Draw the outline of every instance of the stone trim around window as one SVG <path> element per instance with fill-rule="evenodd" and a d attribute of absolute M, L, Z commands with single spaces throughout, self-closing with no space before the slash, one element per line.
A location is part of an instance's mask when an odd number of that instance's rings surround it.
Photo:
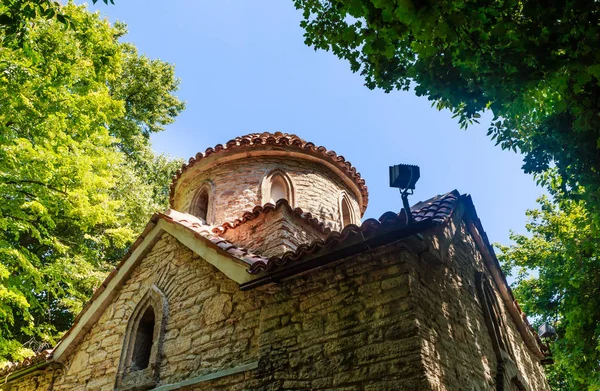
<path fill-rule="evenodd" d="M 135 391 L 147 390 L 155 387 L 159 380 L 159 373 L 165 329 L 168 313 L 168 302 L 166 297 L 154 284 L 141 299 L 130 317 L 125 334 L 115 386 L 115 390 L 120 391 L 137 390 Z M 146 345 L 148 336 L 143 334 L 151 331 L 151 346 Z M 154 324 L 148 324 L 148 319 L 152 319 Z M 136 364 L 142 368 L 135 368 Z"/>
<path fill-rule="evenodd" d="M 269 172 L 262 180 L 260 187 L 260 195 L 261 205 L 264 205 L 268 203 L 274 204 L 279 200 L 271 200 L 271 195 L 272 185 L 275 180 L 280 179 L 284 183 L 286 196 L 284 198 L 288 201 L 289 205 L 293 208 L 295 207 L 295 190 L 293 182 L 287 173 L 282 170 L 277 168 Z"/>

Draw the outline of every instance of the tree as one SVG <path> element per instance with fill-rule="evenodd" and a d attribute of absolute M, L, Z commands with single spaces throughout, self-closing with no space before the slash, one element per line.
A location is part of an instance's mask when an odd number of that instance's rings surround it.
<path fill-rule="evenodd" d="M 532 317 L 538 325 L 544 322 L 557 326 L 558 339 L 550 345 L 557 365 L 549 368 L 549 380 L 555 390 L 600 390 L 600 290 L 600 232 L 582 201 L 564 201 L 559 205 L 546 197 L 538 199 L 541 209 L 528 211 L 529 221 L 526 227 L 531 236 L 512 234 L 511 238 L 515 244 L 508 246 L 500 246 L 502 253 L 500 257 L 506 272 L 516 274 L 515 292 L 525 312 Z"/>
<path fill-rule="evenodd" d="M 30 31 L 35 28 L 35 24 L 41 20 L 50 20 L 55 19 L 66 27 L 70 26 L 71 20 L 68 14 L 63 11 L 59 2 L 50 0 L 4 0 L 0 5 L 0 30 L 2 42 L 1 47 L 18 47 L 23 49 L 24 53 L 32 59 L 37 60 L 35 53 L 31 51 L 31 44 Z M 114 5 L 114 0 L 101 0 L 106 4 L 110 3 Z M 99 0 L 91 0 L 95 4 Z"/>
<path fill-rule="evenodd" d="M 551 193 L 552 201 L 542 200 L 542 210 L 529 212 L 533 220 L 528 227 L 534 238 L 515 235 L 516 245 L 503 248 L 507 271 L 514 265 L 540 274 L 535 279 L 519 278 L 515 290 L 516 296 L 536 319 L 559 321 L 559 341 L 555 347 L 557 365 L 551 373 L 555 386 L 568 384 L 569 389 L 598 389 L 599 329 L 593 322 L 600 318 L 597 288 L 600 284 L 600 245 L 596 239 L 600 226 L 600 65 L 600 53 L 597 49 L 600 32 L 600 3 L 592 1 L 550 1 L 514 0 L 490 2 L 474 0 L 448 0 L 431 2 L 383 0 L 294 0 L 296 7 L 302 10 L 305 43 L 317 49 L 328 50 L 350 63 L 350 69 L 364 76 L 367 88 L 379 88 L 385 91 L 413 89 L 418 96 L 427 96 L 437 108 L 451 110 L 463 129 L 477 121 L 485 111 L 491 111 L 494 117 L 487 133 L 502 148 L 521 152 L 524 156 L 524 172 L 533 174 Z"/>
<path fill-rule="evenodd" d="M 126 30 L 122 24 L 111 25 L 83 7 L 69 5 L 60 8 L 60 12 L 69 17 L 71 28 L 65 29 L 63 23 L 55 18 L 35 17 L 28 32 L 31 45 L 27 51 L 18 46 L 1 47 L 0 53 L 0 358 L 14 360 L 31 353 L 32 340 L 52 345 L 70 325 L 74 316 L 142 228 L 153 211 L 166 207 L 168 198 L 168 179 L 181 163 L 152 153 L 148 136 L 170 122 L 185 107 L 173 94 L 179 85 L 171 65 L 139 55 L 133 46 L 118 41 Z"/>
<path fill-rule="evenodd" d="M 563 179 L 561 193 L 572 198 L 585 198 L 592 207 L 599 208 L 600 184 L 600 115 L 600 52 L 597 47 L 600 31 L 600 3 L 593 1 L 553 1 L 513 0 L 494 2 L 474 0 L 448 0 L 431 2 L 384 0 L 294 0 L 296 7 L 302 10 L 306 44 L 317 49 L 330 50 L 340 58 L 349 61 L 352 71 L 363 74 L 368 88 L 380 88 L 387 92 L 396 89 L 408 90 L 413 87 L 418 96 L 427 96 L 439 109 L 446 108 L 452 110 L 463 128 L 478 119 L 484 111 L 491 110 L 494 116 L 488 134 L 504 149 L 520 150 L 525 156 L 524 172 L 538 174 L 540 181 L 547 185 L 546 169 L 555 166 Z"/>

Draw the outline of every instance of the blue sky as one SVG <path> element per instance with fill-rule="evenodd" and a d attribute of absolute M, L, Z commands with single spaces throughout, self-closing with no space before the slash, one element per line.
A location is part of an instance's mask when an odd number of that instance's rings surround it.
<path fill-rule="evenodd" d="M 266 131 L 294 133 L 305 139 L 333 150 L 347 158 L 365 178 L 370 191 L 370 201 L 365 217 L 377 217 L 387 210 L 400 211 L 401 200 L 397 190 L 388 187 L 388 166 L 399 163 L 416 164 L 421 167 L 421 177 L 410 204 L 454 189 L 471 194 L 479 215 L 491 241 L 507 243 L 510 228 L 523 233 L 526 209 L 535 207 L 535 200 L 543 191 L 521 169 L 522 157 L 512 152 L 503 151 L 485 136 L 487 125 L 485 117 L 480 125 L 461 131 L 449 111 L 438 112 L 425 98 L 416 97 L 413 92 L 395 92 L 388 94 L 367 89 L 361 77 L 352 73 L 347 63 L 326 52 L 317 52 L 304 45 L 300 25 L 301 13 L 294 8 L 292 0 L 255 0 L 183 1 L 115 0 L 116 5 L 97 4 L 89 8 L 98 10 L 112 21 L 119 20 L 128 24 L 130 33 L 123 40 L 136 44 L 141 53 L 175 64 L 181 85 L 178 96 L 187 102 L 187 108 L 172 126 L 152 138 L 154 150 L 187 159 L 197 152 L 243 134 Z"/>

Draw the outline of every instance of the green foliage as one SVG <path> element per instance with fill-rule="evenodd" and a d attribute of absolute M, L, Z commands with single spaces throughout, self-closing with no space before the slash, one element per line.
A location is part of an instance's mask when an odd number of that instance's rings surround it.
<path fill-rule="evenodd" d="M 507 266 L 518 266 L 540 274 L 534 279 L 519 278 L 515 294 L 539 320 L 555 317 L 560 323 L 561 338 L 556 345 L 556 365 L 550 375 L 557 389 L 600 389 L 599 372 L 600 265 L 597 256 L 597 234 L 600 228 L 600 52 L 597 47 L 600 34 L 600 3 L 590 0 L 548 1 L 514 0 L 490 2 L 475 0 L 450 0 L 423 2 L 400 0 L 294 0 L 296 7 L 302 10 L 305 43 L 317 49 L 331 51 L 340 58 L 348 61 L 353 72 L 359 72 L 365 79 L 367 88 L 379 88 L 385 91 L 413 89 L 418 96 L 427 96 L 437 108 L 451 110 L 463 129 L 477 121 L 485 111 L 491 110 L 494 116 L 487 135 L 504 149 L 518 151 L 524 154 L 524 171 L 535 175 L 539 184 L 547 186 L 555 201 L 542 200 L 542 210 L 529 212 L 533 222 L 528 226 L 534 237 L 515 236 L 516 245 L 505 249 Z"/>
<path fill-rule="evenodd" d="M 23 49 L 24 53 L 34 61 L 39 59 L 31 49 L 32 41 L 30 33 L 41 20 L 50 20 L 54 19 L 66 28 L 71 27 L 72 20 L 68 13 L 63 12 L 60 3 L 56 1 L 46 0 L 3 0 L 0 4 L 0 19 L 1 47 L 18 47 Z M 106 4 L 110 3 L 114 5 L 114 0 L 101 0 Z M 95 4 L 99 0 L 91 0 Z"/>
<path fill-rule="evenodd" d="M 600 3 L 593 1 L 542 2 L 526 0 L 491 2 L 475 0 L 421 2 L 389 0 L 294 0 L 296 7 L 302 10 L 304 18 L 301 24 L 305 31 L 305 43 L 317 49 L 330 50 L 339 57 L 348 61 L 352 70 L 363 75 L 369 88 L 414 90 L 418 96 L 427 96 L 437 108 L 451 109 L 463 128 L 478 120 L 484 111 L 490 110 L 495 114 L 488 133 L 502 149 L 519 150 L 525 155 L 524 170 L 529 173 L 542 174 L 554 164 L 563 179 L 562 192 L 572 197 L 585 197 L 596 207 L 599 195 L 600 145 L 600 53 L 597 49 L 600 32 Z M 582 186 L 588 191 L 584 195 L 576 191 Z M 539 180 L 547 184 L 541 174 Z"/>
<path fill-rule="evenodd" d="M 0 359 L 16 360 L 29 352 L 25 343 L 32 340 L 53 344 L 70 325 L 74 317 L 155 210 L 165 208 L 168 202 L 168 180 L 181 163 L 152 153 L 148 139 L 150 133 L 162 130 L 185 107 L 172 93 L 177 90 L 178 83 L 171 65 L 139 56 L 133 46 L 117 41 L 126 32 L 123 25 L 112 26 L 84 8 L 70 5 L 58 9 L 69 18 L 71 28 L 66 29 L 60 19 L 36 15 L 32 17 L 28 34 L 30 44 L 27 50 L 16 45 L 0 47 Z M 6 43 L 7 30 L 0 30 L 1 43 Z"/>
<path fill-rule="evenodd" d="M 541 209 L 527 211 L 529 219 L 527 226 L 529 236 L 512 233 L 513 246 L 500 246 L 502 253 L 500 257 L 506 271 L 516 273 L 515 292 L 525 312 L 532 317 L 537 325 L 547 322 L 556 326 L 559 338 L 550 346 L 557 365 L 549 368 L 549 380 L 555 390 L 600 390 L 600 319 L 600 236 L 597 223 L 581 201 L 564 201 L 559 205 L 542 196 L 538 201 Z"/>

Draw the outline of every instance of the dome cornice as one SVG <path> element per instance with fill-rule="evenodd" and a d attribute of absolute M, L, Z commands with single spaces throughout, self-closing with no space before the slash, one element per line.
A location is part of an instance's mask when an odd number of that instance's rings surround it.
<path fill-rule="evenodd" d="M 179 169 L 173 178 L 170 188 L 170 203 L 173 208 L 176 190 L 181 183 L 180 178 L 185 177 L 188 172 L 196 170 L 205 170 L 218 164 L 247 157 L 270 156 L 284 156 L 323 163 L 336 174 L 347 185 L 352 189 L 356 196 L 360 205 L 361 215 L 365 212 L 368 202 L 368 190 L 364 180 L 354 167 L 342 156 L 322 146 L 316 146 L 313 142 L 308 142 L 295 135 L 277 132 L 275 133 L 255 133 L 237 137 L 224 144 L 219 144 L 212 148 L 206 149 L 204 153 L 198 153 Z"/>

